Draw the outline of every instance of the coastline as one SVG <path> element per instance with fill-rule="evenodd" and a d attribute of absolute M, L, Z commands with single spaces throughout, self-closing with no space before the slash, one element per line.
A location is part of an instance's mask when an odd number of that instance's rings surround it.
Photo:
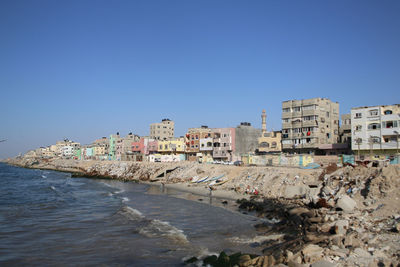
<path fill-rule="evenodd" d="M 324 169 L 312 170 L 278 167 L 244 167 L 204 164 L 188 162 L 174 163 L 146 163 L 90 161 L 23 159 L 12 159 L 5 163 L 21 167 L 54 170 L 74 173 L 79 176 L 85 177 L 114 179 L 138 182 L 146 184 L 164 186 L 168 189 L 189 193 L 198 196 L 209 197 L 211 192 L 213 198 L 237 201 L 242 212 L 256 212 L 257 216 L 278 222 L 274 224 L 255 226 L 262 237 L 281 234 L 277 240 L 269 240 L 259 244 L 264 247 L 264 255 L 236 255 L 235 262 L 240 266 L 273 266 L 278 263 L 284 266 L 313 266 L 318 263 L 329 264 L 324 266 L 395 266 L 399 265 L 400 245 L 400 210 L 398 206 L 400 195 L 397 189 L 400 185 L 400 169 L 398 165 L 383 167 L 358 167 L 348 166 L 341 168 L 330 166 Z M 196 177 L 215 177 L 223 174 L 227 180 L 224 184 L 210 188 L 206 183 L 190 183 Z M 216 260 L 222 257 L 229 262 L 230 257 L 222 254 L 209 264 L 216 265 Z M 258 194 L 252 194 L 256 188 Z"/>

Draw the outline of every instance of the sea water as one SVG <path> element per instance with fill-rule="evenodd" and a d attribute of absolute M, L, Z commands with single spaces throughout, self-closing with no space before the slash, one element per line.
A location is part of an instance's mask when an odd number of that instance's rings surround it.
<path fill-rule="evenodd" d="M 253 225 L 261 221 L 254 217 L 220 207 L 221 200 L 193 195 L 169 189 L 158 185 L 154 186 L 113 180 L 78 178 L 71 178 L 71 174 L 61 172 L 20 168 L 0 163 L 0 266 L 52 266 L 67 265 L 90 266 L 98 265 L 115 266 L 180 266 L 186 258 L 193 256 L 199 257 L 225 250 L 228 254 L 233 252 L 260 253 L 260 248 L 251 243 L 257 235 Z"/>

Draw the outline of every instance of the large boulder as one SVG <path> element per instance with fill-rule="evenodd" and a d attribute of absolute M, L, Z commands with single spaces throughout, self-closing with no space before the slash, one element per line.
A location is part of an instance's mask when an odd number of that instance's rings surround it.
<path fill-rule="evenodd" d="M 350 212 L 354 211 L 354 210 L 357 206 L 357 204 L 353 199 L 346 195 L 342 195 L 340 199 L 338 199 L 336 206 L 336 207 L 341 209 L 346 212 Z"/>
<path fill-rule="evenodd" d="M 290 198 L 301 197 L 305 196 L 307 192 L 307 188 L 305 186 L 299 185 L 301 186 L 287 186 L 284 193 L 284 197 L 286 198 Z"/>

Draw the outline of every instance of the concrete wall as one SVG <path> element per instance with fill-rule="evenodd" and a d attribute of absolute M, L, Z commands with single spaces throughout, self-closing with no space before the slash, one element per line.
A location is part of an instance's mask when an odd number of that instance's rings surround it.
<path fill-rule="evenodd" d="M 240 155 L 248 153 L 252 153 L 256 151 L 257 148 L 258 150 L 258 141 L 259 137 L 261 137 L 262 130 L 261 129 L 257 129 L 251 126 L 241 125 L 235 128 L 235 147 L 236 145 L 235 153 L 236 155 Z"/>

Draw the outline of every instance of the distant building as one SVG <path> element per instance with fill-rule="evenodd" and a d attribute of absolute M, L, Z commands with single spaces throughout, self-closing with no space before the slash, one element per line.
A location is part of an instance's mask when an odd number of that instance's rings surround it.
<path fill-rule="evenodd" d="M 120 143 L 121 138 L 118 131 L 116 135 L 111 134 L 109 138 L 109 144 L 108 159 L 111 160 L 117 160 L 117 150 L 122 148 L 119 147 L 122 147 Z"/>
<path fill-rule="evenodd" d="M 204 144 L 206 138 L 211 138 L 211 134 L 214 129 L 213 130 L 209 128 L 206 126 L 202 126 L 198 128 L 189 128 L 188 131 L 185 136 L 185 152 L 189 161 L 201 161 L 203 160 L 199 158 L 203 158 L 203 154 L 208 156 L 209 156 L 213 153 L 212 143 L 208 150 L 204 149 L 201 149 L 201 144 L 205 145 Z"/>
<path fill-rule="evenodd" d="M 235 160 L 236 144 L 236 128 L 215 128 L 212 130 L 213 146 L 213 159 L 220 161 L 231 161 Z"/>
<path fill-rule="evenodd" d="M 313 99 L 297 100 L 291 100 L 282 102 L 282 150 L 285 152 L 330 154 L 329 151 L 335 149 L 332 145 L 338 143 L 339 131 L 339 103 L 330 100 L 326 98 L 311 98 Z"/>
<path fill-rule="evenodd" d="M 150 137 L 151 139 L 160 140 L 167 140 L 174 137 L 174 122 L 168 119 L 163 119 L 161 123 L 154 123 L 150 125 Z"/>
<path fill-rule="evenodd" d="M 269 153 L 277 153 L 282 151 L 281 140 L 281 132 L 279 131 L 275 131 L 269 132 L 267 131 L 266 120 L 266 112 L 264 109 L 261 116 L 262 118 L 262 132 L 261 137 L 258 138 L 258 148 L 257 152 L 260 154 Z"/>
<path fill-rule="evenodd" d="M 262 131 L 263 130 L 254 128 L 250 123 L 246 122 L 242 122 L 240 125 L 235 128 L 235 155 L 239 158 L 244 154 L 251 153 L 255 153 L 257 150 L 259 146 L 259 139 L 261 136 Z"/>
<path fill-rule="evenodd" d="M 400 121 L 400 104 L 396 104 L 392 105 L 388 105 L 351 108 L 352 134 L 351 140 L 352 148 L 355 154 L 375 156 L 393 155 L 398 153 L 399 147 Z"/>

